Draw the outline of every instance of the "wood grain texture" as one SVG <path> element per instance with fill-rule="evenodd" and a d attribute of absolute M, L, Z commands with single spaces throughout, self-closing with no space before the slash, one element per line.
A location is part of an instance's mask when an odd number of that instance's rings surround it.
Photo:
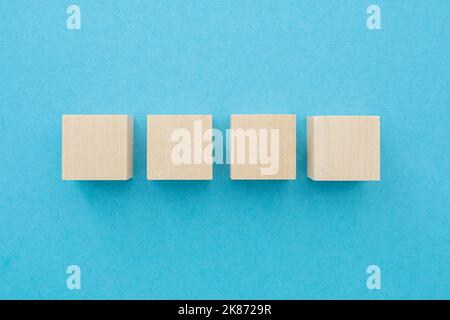
<path fill-rule="evenodd" d="M 254 114 L 250 115 L 231 115 L 230 123 L 231 131 L 229 138 L 230 150 L 230 177 L 234 180 L 291 180 L 296 179 L 296 115 L 286 114 Z M 272 153 L 273 159 L 278 161 L 277 170 L 275 174 L 271 173 L 264 173 L 264 168 L 267 170 L 271 165 L 265 163 L 260 156 L 261 146 L 260 142 L 267 141 L 267 149 L 263 152 L 268 154 Z M 232 133 L 240 129 L 248 134 L 245 141 L 245 163 L 238 163 L 237 158 L 239 153 L 238 142 L 237 138 L 232 136 Z M 271 134 L 272 129 L 278 130 L 278 153 L 276 156 Z M 250 130 L 254 129 L 257 133 L 256 138 L 256 148 L 250 148 Z M 258 158 L 258 163 L 252 163 L 250 160 L 252 156 Z M 267 136 L 261 134 L 261 130 L 267 130 Z"/>
<path fill-rule="evenodd" d="M 62 115 L 62 180 L 125 180 L 130 179 L 133 175 L 133 117 L 126 115 Z"/>
<path fill-rule="evenodd" d="M 195 163 L 194 158 L 195 148 L 207 149 L 207 146 L 212 144 L 212 139 L 203 139 L 204 132 L 212 129 L 212 115 L 147 115 L 147 180 L 212 180 L 213 174 L 212 163 Z M 188 131 L 192 139 L 191 148 L 192 162 L 189 164 L 175 164 L 172 158 L 172 150 L 178 144 L 171 139 L 173 132 L 178 129 L 183 129 Z M 201 138 L 196 133 L 194 128 L 196 124 L 201 124 Z M 212 157 L 212 150 L 209 155 L 210 161 Z"/>
<path fill-rule="evenodd" d="M 307 119 L 307 173 L 308 177 L 314 180 L 333 181 L 361 181 L 380 180 L 380 120 L 379 116 L 309 116 Z"/>

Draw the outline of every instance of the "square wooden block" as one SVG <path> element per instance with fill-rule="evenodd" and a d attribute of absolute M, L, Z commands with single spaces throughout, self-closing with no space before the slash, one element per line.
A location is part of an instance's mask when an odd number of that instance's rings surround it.
<path fill-rule="evenodd" d="M 148 115 L 147 120 L 147 180 L 212 180 L 213 176 L 212 157 L 212 115 Z"/>
<path fill-rule="evenodd" d="M 133 117 L 126 115 L 62 115 L 62 180 L 125 180 L 130 179 L 133 175 Z"/>
<path fill-rule="evenodd" d="M 307 120 L 307 176 L 313 180 L 350 181 L 380 180 L 380 120 L 379 116 L 308 116 Z"/>
<path fill-rule="evenodd" d="M 296 115 L 268 114 L 255 114 L 253 115 L 231 115 L 231 129 L 228 135 L 230 150 L 229 158 L 230 166 L 230 177 L 234 180 L 287 180 L 296 179 Z"/>

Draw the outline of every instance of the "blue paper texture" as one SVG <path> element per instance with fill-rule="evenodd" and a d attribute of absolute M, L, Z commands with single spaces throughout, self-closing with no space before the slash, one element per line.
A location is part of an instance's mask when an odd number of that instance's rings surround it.
<path fill-rule="evenodd" d="M 255 0 L 201 1 L 109 1 L 101 0 L 48 1 L 2 0 L 0 14 L 0 172 L 0 298 L 7 299 L 370 299 L 450 298 L 449 128 L 450 124 L 450 0 L 414 1 L 319 1 Z M 212 114 L 214 127 L 225 131 L 232 113 L 292 113 L 297 115 L 297 181 L 230 181 L 228 165 L 214 165 L 214 181 L 146 181 L 146 114 Z M 306 177 L 306 115 L 381 115 L 381 182 L 313 182 Z M 124 182 L 82 182 L 61 180 L 61 114 L 117 113 L 135 116 L 134 179 Z M 382 30 L 368 30 L 366 9 L 373 2 L 381 7 Z M 81 7 L 81 30 L 70 30 L 66 28 L 67 8 L 71 3 Z M 81 267 L 81 290 L 68 290 L 66 269 L 70 264 Z M 381 268 L 381 290 L 368 290 L 366 267 L 374 264 Z"/>

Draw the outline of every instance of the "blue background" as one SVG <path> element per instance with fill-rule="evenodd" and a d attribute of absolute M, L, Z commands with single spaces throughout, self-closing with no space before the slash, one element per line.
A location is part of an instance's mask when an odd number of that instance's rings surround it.
<path fill-rule="evenodd" d="M 99 1 L 75 0 L 81 8 L 82 30 L 67 30 L 66 23 L 68 1 L 1 1 L 0 24 L 1 183 L 0 188 L 0 298 L 168 298 L 266 298 L 270 299 L 331 298 L 385 299 L 396 298 L 450 298 L 449 124 L 450 90 L 450 1 L 253 1 Z M 229 166 L 215 165 L 213 182 L 146 181 L 146 117 L 147 113 L 212 113 L 215 127 L 225 131 L 232 113 L 297 113 L 298 149 L 297 181 L 229 181 Z M 305 116 L 330 114 L 373 114 L 381 116 L 381 182 L 314 182 L 306 178 Z M 61 182 L 61 115 L 65 113 L 127 113 L 135 116 L 134 178 L 126 182 Z M 366 27 L 366 7 L 375 2 L 382 9 L 382 30 L 369 31 Z M 77 263 L 82 269 L 82 291 L 66 289 L 66 266 Z M 382 289 L 371 291 L 366 288 L 366 267 L 372 263 L 382 267 Z"/>

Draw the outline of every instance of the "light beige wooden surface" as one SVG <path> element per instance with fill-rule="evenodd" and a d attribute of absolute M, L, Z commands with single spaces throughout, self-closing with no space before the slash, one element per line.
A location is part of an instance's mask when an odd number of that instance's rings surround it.
<path fill-rule="evenodd" d="M 307 173 L 308 177 L 314 180 L 335 181 L 351 181 L 380 180 L 380 120 L 379 116 L 309 116 L 307 119 Z"/>
<path fill-rule="evenodd" d="M 229 136 L 230 152 L 230 177 L 234 180 L 287 180 L 296 179 L 296 115 L 286 114 L 264 114 L 242 115 L 231 115 L 230 124 L 231 131 Z M 245 163 L 238 163 L 239 150 L 237 138 L 231 135 L 237 129 L 241 129 L 250 134 L 249 130 L 256 130 L 257 134 L 257 144 L 255 149 L 250 147 L 250 137 L 246 137 L 245 152 Z M 259 156 L 262 151 L 260 142 L 267 141 L 267 152 L 262 153 L 271 154 L 272 160 L 278 160 L 278 168 L 275 172 L 275 166 L 266 162 Z M 278 156 L 273 149 L 273 144 L 271 130 L 274 129 L 278 130 Z M 252 156 L 258 158 L 257 163 L 252 163 L 250 160 Z M 261 130 L 267 130 L 267 135 L 261 135 Z"/>
<path fill-rule="evenodd" d="M 133 175 L 133 117 L 126 115 L 62 115 L 62 180 L 125 180 L 130 179 Z"/>
<path fill-rule="evenodd" d="M 213 176 L 212 159 L 212 152 L 209 153 L 209 159 L 202 159 L 200 164 L 193 158 L 199 147 L 203 150 L 213 150 L 208 148 L 212 142 L 212 138 L 204 139 L 205 131 L 212 129 L 212 115 L 147 115 L 147 180 L 212 180 Z M 179 144 L 178 140 L 173 141 L 172 135 L 178 129 L 187 130 L 192 138 L 191 143 L 191 164 L 175 164 L 172 158 L 172 153 L 175 147 Z M 201 125 L 201 137 L 194 130 L 196 123 Z M 209 162 L 202 160 L 209 160 Z"/>

